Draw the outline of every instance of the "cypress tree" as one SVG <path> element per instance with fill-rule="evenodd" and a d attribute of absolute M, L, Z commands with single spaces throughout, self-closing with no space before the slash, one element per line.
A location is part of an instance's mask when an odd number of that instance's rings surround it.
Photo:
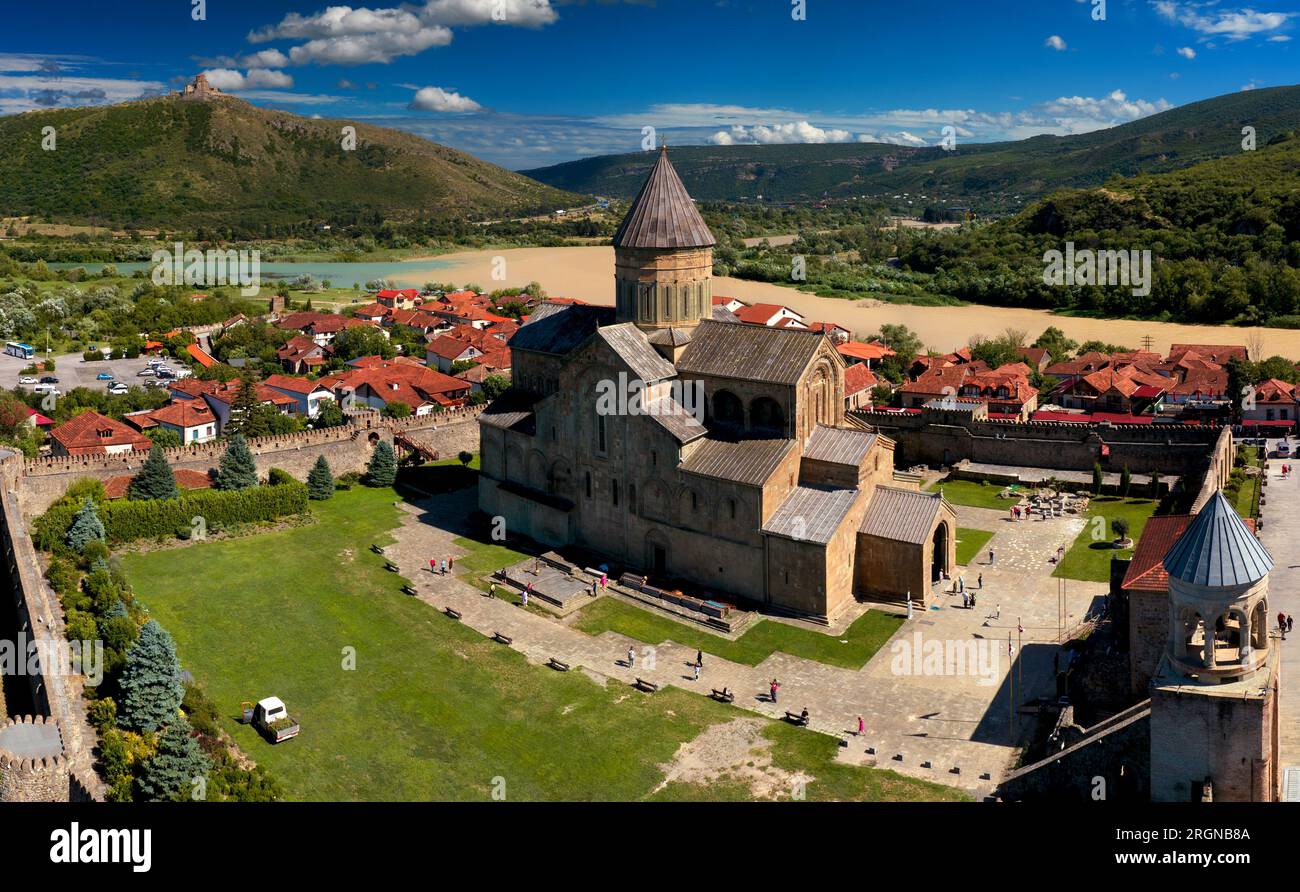
<path fill-rule="evenodd" d="M 168 725 L 160 737 L 157 751 L 145 764 L 137 783 L 145 801 L 183 801 L 191 798 L 196 780 L 206 777 L 211 768 L 211 762 L 191 733 L 193 728 L 183 716 L 176 716 Z"/>
<path fill-rule="evenodd" d="M 391 486 L 395 482 L 397 469 L 396 456 L 392 446 L 382 439 L 376 446 L 367 466 L 367 484 L 374 487 L 380 487 Z"/>
<path fill-rule="evenodd" d="M 1104 478 L 1102 469 L 1100 463 L 1095 463 L 1092 474 L 1092 488 L 1095 495 L 1100 495 L 1102 491 Z"/>
<path fill-rule="evenodd" d="M 76 515 L 66 535 L 66 541 L 67 545 L 80 553 L 90 541 L 105 541 L 106 533 L 103 523 L 98 516 L 95 504 L 91 498 L 87 497 L 84 501 L 82 507 Z"/>
<path fill-rule="evenodd" d="M 141 628 L 139 637 L 128 652 L 126 665 L 119 684 L 122 691 L 119 720 L 123 726 L 137 730 L 152 731 L 163 725 L 175 722 L 183 695 L 180 666 L 176 654 L 174 641 L 156 620 L 150 620 Z"/>
<path fill-rule="evenodd" d="M 174 474 L 166 459 L 161 444 L 154 443 L 144 464 L 129 486 L 128 495 L 133 500 L 170 499 L 177 498 L 179 493 Z"/>
<path fill-rule="evenodd" d="M 219 490 L 237 490 L 256 486 L 258 482 L 256 466 L 243 434 L 235 433 L 231 438 L 228 446 L 219 463 L 218 473 L 213 487 Z"/>
<path fill-rule="evenodd" d="M 1126 464 L 1122 469 L 1120 485 L 1121 491 L 1121 495 L 1126 498 L 1129 496 L 1131 489 L 1131 474 Z"/>
<path fill-rule="evenodd" d="M 259 404 L 255 383 L 249 373 L 241 376 L 239 385 L 231 405 L 230 419 L 227 425 L 228 430 L 236 433 L 242 432 L 248 423 L 253 412 Z"/>
<path fill-rule="evenodd" d="M 309 497 L 314 500 L 327 500 L 333 496 L 335 490 L 333 477 L 325 456 L 321 454 L 307 477 Z"/>

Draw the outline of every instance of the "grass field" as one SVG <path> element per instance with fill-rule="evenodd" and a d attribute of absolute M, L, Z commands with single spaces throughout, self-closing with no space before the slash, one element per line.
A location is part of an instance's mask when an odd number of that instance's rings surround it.
<path fill-rule="evenodd" d="M 988 543 L 993 538 L 994 533 L 989 531 L 971 528 L 959 528 L 956 533 L 957 537 L 956 548 L 956 560 L 959 565 L 969 565 L 976 557 L 984 551 Z"/>
<path fill-rule="evenodd" d="M 705 631 L 609 597 L 598 600 L 583 609 L 573 626 L 594 636 L 611 630 L 651 645 L 670 640 L 737 663 L 756 665 L 777 651 L 831 665 L 854 669 L 861 668 L 890 637 L 903 621 L 901 617 L 873 610 L 862 615 L 840 636 L 826 634 L 771 620 L 761 620 L 734 641 Z"/>
<path fill-rule="evenodd" d="M 930 486 L 931 491 L 942 491 L 945 498 L 950 504 L 1007 511 L 1017 501 L 1008 499 L 999 499 L 998 494 L 1004 489 L 1000 485 L 963 480 L 943 480 Z"/>
<path fill-rule="evenodd" d="M 528 664 L 521 654 L 501 646 L 398 591 L 404 580 L 383 569 L 383 558 L 368 551 L 370 543 L 388 544 L 399 521 L 394 490 L 356 487 L 312 507 L 320 522 L 245 538 L 195 543 L 184 548 L 121 556 L 138 597 L 176 639 L 182 664 L 202 682 L 225 715 L 224 724 L 240 747 L 280 779 L 294 800 L 487 800 L 497 777 L 504 781 L 507 800 L 636 800 L 650 797 L 679 747 L 711 726 L 751 714 L 672 688 L 647 696 L 613 683 L 604 688 L 580 672 L 560 673 Z M 835 740 L 821 735 L 770 726 L 773 762 L 817 778 L 807 786 L 807 798 L 896 799 L 967 798 L 958 791 L 885 771 L 834 764 Z M 303 728 L 298 738 L 273 747 L 235 720 L 241 701 L 280 695 Z M 750 791 L 744 784 L 672 785 L 657 794 L 665 798 L 746 798 Z M 343 668 L 353 654 L 356 668 Z"/>
<path fill-rule="evenodd" d="M 1112 557 L 1132 557 L 1133 549 L 1113 549 L 1111 542 L 1114 535 L 1111 523 L 1121 517 L 1129 523 L 1128 537 L 1137 543 L 1148 520 L 1156 511 L 1158 503 L 1152 500 L 1101 496 L 1090 501 L 1086 524 L 1055 570 L 1053 576 L 1092 582 L 1108 582 L 1110 578 L 1110 562 Z M 1096 522 L 1097 517 L 1105 520 L 1104 526 Z"/>

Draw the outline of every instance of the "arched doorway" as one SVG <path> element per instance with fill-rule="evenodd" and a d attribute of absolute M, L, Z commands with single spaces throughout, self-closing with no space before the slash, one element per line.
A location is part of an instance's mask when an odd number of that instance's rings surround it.
<path fill-rule="evenodd" d="M 931 582 L 938 582 L 945 574 L 950 574 L 952 568 L 948 565 L 949 541 L 950 534 L 946 523 L 939 523 L 935 530 L 932 541 Z"/>
<path fill-rule="evenodd" d="M 645 566 L 651 575 L 661 579 L 667 575 L 668 569 L 668 543 L 666 537 L 657 530 L 650 530 L 645 537 Z"/>

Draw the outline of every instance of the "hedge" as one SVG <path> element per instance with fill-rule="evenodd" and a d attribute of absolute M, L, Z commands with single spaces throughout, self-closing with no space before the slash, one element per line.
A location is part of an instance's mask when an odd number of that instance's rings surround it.
<path fill-rule="evenodd" d="M 270 521 L 286 515 L 305 513 L 308 505 L 308 488 L 297 480 L 280 484 L 230 491 L 208 490 L 191 491 L 177 499 L 139 501 L 119 500 L 104 502 L 97 507 L 109 542 L 116 544 L 140 539 L 166 536 L 189 535 L 194 517 L 202 517 L 207 531 L 214 531 L 238 524 Z M 45 550 L 60 550 L 80 503 L 58 502 L 33 523 L 33 538 L 38 548 Z"/>

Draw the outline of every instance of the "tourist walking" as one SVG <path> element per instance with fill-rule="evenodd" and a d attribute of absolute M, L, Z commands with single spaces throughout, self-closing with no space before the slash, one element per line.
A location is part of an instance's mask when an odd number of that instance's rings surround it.
<path fill-rule="evenodd" d="M 492 582 L 489 587 L 488 595 L 490 599 L 495 599 L 497 587 L 497 583 Z"/>
<path fill-rule="evenodd" d="M 593 580 L 591 584 L 590 594 L 594 598 L 598 597 L 597 581 Z"/>
<path fill-rule="evenodd" d="M 963 604 L 963 608 L 970 608 L 970 598 L 967 593 L 963 592 L 962 595 Z"/>
<path fill-rule="evenodd" d="M 697 650 L 697 654 L 695 664 L 698 667 L 702 667 L 703 663 L 703 659 L 702 650 Z"/>
<path fill-rule="evenodd" d="M 988 562 L 991 567 L 995 563 L 995 554 L 993 549 L 990 549 L 988 553 Z"/>
<path fill-rule="evenodd" d="M 982 573 L 980 573 L 977 580 L 979 589 L 982 590 L 983 586 L 983 578 Z"/>
<path fill-rule="evenodd" d="M 864 733 L 864 723 L 863 718 L 859 715 L 857 718 L 857 735 L 861 737 Z"/>
<path fill-rule="evenodd" d="M 454 571 L 454 560 L 455 560 L 454 556 L 449 556 L 447 560 L 448 571 Z"/>
<path fill-rule="evenodd" d="M 441 575 L 446 575 L 447 571 L 447 563 L 445 559 L 440 562 Z"/>
<path fill-rule="evenodd" d="M 777 701 L 777 696 L 780 684 L 774 677 L 769 685 L 770 695 L 770 700 L 774 705 Z"/>
<path fill-rule="evenodd" d="M 635 664 L 635 651 L 633 646 L 629 646 L 627 652 L 627 664 L 629 668 L 634 668 Z"/>
<path fill-rule="evenodd" d="M 431 573 L 437 573 L 437 560 L 432 557 L 429 561 L 429 568 Z"/>
<path fill-rule="evenodd" d="M 1287 615 L 1283 612 L 1279 611 L 1278 616 L 1278 624 L 1282 640 L 1286 640 L 1287 626 Z"/>
<path fill-rule="evenodd" d="M 532 588 L 532 584 L 530 581 L 522 593 L 522 607 L 527 608 L 530 595 Z"/>
<path fill-rule="evenodd" d="M 692 667 L 693 669 L 694 680 L 698 681 L 700 677 L 700 665 L 697 663 Z"/>

